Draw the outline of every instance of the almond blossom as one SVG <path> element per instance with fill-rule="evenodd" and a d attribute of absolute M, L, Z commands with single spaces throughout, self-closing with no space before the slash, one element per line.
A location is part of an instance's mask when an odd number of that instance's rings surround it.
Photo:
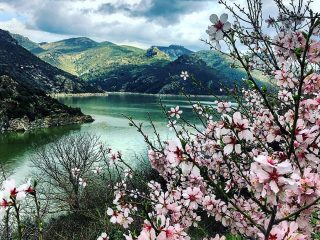
<path fill-rule="evenodd" d="M 104 232 L 96 239 L 99 240 L 109 240 L 110 239 L 106 233 Z"/>
<path fill-rule="evenodd" d="M 192 105 L 193 111 L 200 122 L 199 126 L 183 121 L 174 123 L 174 128 L 178 129 L 174 138 L 165 140 L 159 139 L 157 143 L 148 142 L 148 156 L 151 166 L 159 175 L 161 181 L 150 181 L 144 194 L 131 194 L 135 191 L 129 188 L 129 182 L 125 179 L 116 188 L 114 212 L 111 216 L 111 222 L 118 222 L 117 217 L 123 213 L 123 205 L 132 205 L 126 213 L 133 218 L 132 210 L 149 206 L 146 217 L 141 217 L 144 222 L 136 239 L 189 239 L 190 230 L 203 225 L 203 216 L 218 223 L 226 232 L 241 236 L 244 239 L 257 239 L 288 240 L 311 239 L 317 228 L 311 219 L 319 211 L 320 193 L 320 150 L 320 83 L 318 57 L 319 40 L 317 35 L 319 27 L 318 15 L 311 11 L 307 2 L 303 13 L 300 6 L 290 9 L 277 0 L 279 16 L 270 17 L 267 23 L 271 30 L 266 33 L 262 25 L 263 1 L 247 0 L 249 10 L 238 5 L 229 5 L 227 1 L 220 1 L 232 15 L 232 19 L 236 21 L 231 28 L 227 14 L 223 14 L 219 19 L 215 14 L 210 17 L 212 25 L 208 27 L 209 41 L 204 41 L 215 49 L 222 39 L 229 49 L 225 54 L 246 72 L 248 84 L 243 87 L 235 86 L 231 96 L 232 104 L 218 98 L 213 106 L 204 105 L 199 102 Z M 263 83 L 255 79 L 254 70 L 261 71 L 269 81 Z M 167 111 L 169 116 L 179 118 L 182 112 L 178 106 Z M 226 239 L 215 232 L 201 237 L 203 239 Z M 235 9 L 240 10 L 240 15 Z"/>
<path fill-rule="evenodd" d="M 189 79 L 189 75 L 187 71 L 182 71 L 180 76 L 183 80 L 187 80 L 188 77 Z"/>
<path fill-rule="evenodd" d="M 179 109 L 181 108 L 178 106 L 175 107 L 170 109 L 170 111 L 168 111 L 168 114 L 172 117 L 177 117 L 175 118 L 179 119 L 181 114 L 182 114 L 183 111 Z"/>
<path fill-rule="evenodd" d="M 229 102 L 218 102 L 217 107 L 217 111 L 220 113 L 227 113 L 231 111 L 231 103 Z"/>
<path fill-rule="evenodd" d="M 228 15 L 224 13 L 224 14 L 221 15 L 220 18 L 215 14 L 213 14 L 210 16 L 210 20 L 212 24 L 212 25 L 208 27 L 208 34 L 214 39 L 218 41 L 223 39 L 224 35 L 224 32 L 228 31 L 231 27 L 231 23 L 227 21 L 228 19 Z"/>

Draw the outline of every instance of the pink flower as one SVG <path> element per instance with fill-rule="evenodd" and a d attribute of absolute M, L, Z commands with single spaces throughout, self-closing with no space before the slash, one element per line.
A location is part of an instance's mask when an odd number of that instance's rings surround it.
<path fill-rule="evenodd" d="M 179 109 L 181 108 L 178 106 L 174 107 L 176 108 L 171 108 L 169 112 L 168 110 L 168 114 L 172 117 L 177 117 L 175 118 L 179 119 L 181 114 L 182 114 L 183 111 Z"/>
<path fill-rule="evenodd" d="M 26 189 L 22 188 L 23 189 L 16 187 L 16 185 L 15 180 L 11 179 L 12 180 L 8 180 L 4 181 L 3 186 L 4 189 L 3 193 L 6 198 L 12 198 L 18 201 L 25 199 L 26 195 Z"/>
<path fill-rule="evenodd" d="M 222 140 L 225 145 L 223 150 L 225 155 L 229 155 L 234 151 L 238 154 L 242 153 L 241 152 L 241 146 L 238 142 L 235 136 L 224 136 Z"/>
<path fill-rule="evenodd" d="M 200 203 L 202 198 L 203 194 L 200 190 L 200 188 L 192 187 L 194 188 L 188 187 L 185 191 L 184 189 L 182 196 L 183 196 L 185 200 L 184 201 L 184 205 L 189 207 L 191 209 L 197 209 L 198 207 L 198 203 Z"/>
<path fill-rule="evenodd" d="M 155 240 L 156 238 L 156 233 L 154 229 L 153 228 L 152 224 L 147 220 L 145 220 L 143 225 L 142 232 L 141 230 L 139 237 L 138 235 L 138 240 Z"/>
<path fill-rule="evenodd" d="M 309 239 L 304 235 L 298 232 L 299 225 L 295 222 L 290 222 L 290 223 L 286 221 L 282 222 L 273 228 L 272 229 L 269 236 L 268 240 L 305 240 Z"/>
<path fill-rule="evenodd" d="M 269 186 L 273 193 L 277 194 L 280 190 L 281 187 L 289 184 L 293 184 L 293 181 L 290 179 L 285 177 L 286 174 L 288 174 L 292 173 L 292 166 L 288 160 L 285 161 L 280 163 L 270 157 L 262 155 L 259 156 L 255 158 L 256 163 L 251 164 L 251 171 L 257 178 L 259 183 L 263 184 L 267 184 Z"/>
<path fill-rule="evenodd" d="M 217 107 L 217 111 L 220 113 L 226 113 L 231 111 L 231 103 L 229 102 L 218 102 Z"/>
<path fill-rule="evenodd" d="M 294 88 L 298 80 L 294 77 L 293 73 L 289 73 L 285 70 L 276 70 L 275 73 L 275 78 L 277 81 L 277 85 L 284 88 L 290 88 L 290 89 Z"/>
<path fill-rule="evenodd" d="M 308 59 L 311 63 L 315 63 L 318 64 L 320 60 L 320 42 L 318 41 L 313 41 L 310 45 L 308 51 Z"/>
<path fill-rule="evenodd" d="M 247 140 L 251 140 L 253 139 L 253 135 L 249 128 L 249 122 L 247 119 L 243 118 L 242 117 L 240 112 L 235 112 L 232 119 L 233 121 L 234 129 L 237 133 L 240 140 L 244 139 Z"/>
<path fill-rule="evenodd" d="M 121 222 L 123 217 L 121 213 L 118 212 L 113 210 L 114 209 L 109 208 L 107 209 L 107 213 L 110 217 L 111 215 L 110 222 L 114 224 L 116 223 L 120 223 Z"/>

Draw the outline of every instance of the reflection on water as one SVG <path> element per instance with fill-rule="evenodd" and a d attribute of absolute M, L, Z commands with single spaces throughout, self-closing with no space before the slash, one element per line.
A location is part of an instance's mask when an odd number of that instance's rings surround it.
<path fill-rule="evenodd" d="M 153 131 L 148 121 L 148 113 L 150 113 L 155 124 L 163 139 L 169 138 L 173 133 L 169 132 L 166 127 L 167 123 L 159 104 L 160 96 L 152 95 L 126 94 L 110 94 L 106 96 L 74 97 L 59 97 L 58 100 L 70 106 L 76 107 L 80 107 L 85 114 L 92 115 L 95 121 L 89 124 L 66 126 L 40 130 L 24 133 L 13 133 L 0 135 L 0 162 L 4 163 L 8 163 L 11 168 L 16 170 L 16 177 L 21 178 L 26 177 L 30 169 L 29 162 L 35 149 L 34 145 L 42 146 L 61 138 L 62 136 L 74 133 L 91 133 L 101 136 L 101 140 L 114 149 L 121 151 L 129 163 L 134 164 L 134 155 L 140 155 L 145 156 L 147 149 L 142 137 L 141 137 L 134 127 L 129 127 L 128 120 L 122 115 L 130 116 L 137 121 L 144 123 L 145 131 L 151 135 Z M 161 96 L 161 101 L 165 104 L 167 108 L 178 105 L 182 108 L 184 117 L 189 120 L 194 121 L 195 118 L 191 111 L 190 104 L 183 96 Z M 209 97 L 198 97 L 193 100 L 212 104 L 214 100 Z"/>

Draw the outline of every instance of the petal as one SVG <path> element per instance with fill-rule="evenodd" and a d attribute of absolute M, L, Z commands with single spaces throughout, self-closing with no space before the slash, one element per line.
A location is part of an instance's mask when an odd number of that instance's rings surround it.
<path fill-rule="evenodd" d="M 231 144 L 227 144 L 224 148 L 224 154 L 229 155 L 233 150 L 233 145 Z"/>
<path fill-rule="evenodd" d="M 18 201 L 21 201 L 25 199 L 26 197 L 26 193 L 23 191 L 22 191 L 18 193 L 16 197 L 17 202 Z"/>
<path fill-rule="evenodd" d="M 209 35 L 214 35 L 216 33 L 217 29 L 213 26 L 209 26 L 207 32 Z"/>
<path fill-rule="evenodd" d="M 239 112 L 235 112 L 233 115 L 233 121 L 236 123 L 240 122 L 242 118 L 241 115 L 241 113 Z"/>
<path fill-rule="evenodd" d="M 0 211 L 0 219 L 1 221 L 4 217 L 6 213 L 6 212 L 5 208 L 2 208 L 1 206 Z"/>
<path fill-rule="evenodd" d="M 210 21 L 214 24 L 217 22 L 218 22 L 219 19 L 217 15 L 216 14 L 212 14 L 210 17 Z"/>
<path fill-rule="evenodd" d="M 275 181 L 271 181 L 270 184 L 269 184 L 272 191 L 277 194 L 279 191 L 279 189 Z"/>
<path fill-rule="evenodd" d="M 181 162 L 181 164 L 179 165 L 181 169 L 183 175 L 189 175 L 191 170 L 193 166 L 193 164 L 189 162 Z"/>
<path fill-rule="evenodd" d="M 224 23 L 226 23 L 228 19 L 228 14 L 225 13 L 220 16 L 220 21 Z"/>
<path fill-rule="evenodd" d="M 235 150 L 237 154 L 240 154 L 241 152 L 241 145 L 240 144 L 236 144 L 235 146 Z"/>
<path fill-rule="evenodd" d="M 225 31 L 228 31 L 231 27 L 231 23 L 230 22 L 226 22 L 223 27 L 224 32 Z"/>
<path fill-rule="evenodd" d="M 216 45 L 215 45 L 218 50 L 221 50 L 221 46 L 218 41 L 216 41 Z"/>
<path fill-rule="evenodd" d="M 113 215 L 113 210 L 110 208 L 108 208 L 107 213 L 109 216 Z"/>
<path fill-rule="evenodd" d="M 215 38 L 217 41 L 222 40 L 224 36 L 224 33 L 220 30 L 219 29 L 216 33 Z"/>

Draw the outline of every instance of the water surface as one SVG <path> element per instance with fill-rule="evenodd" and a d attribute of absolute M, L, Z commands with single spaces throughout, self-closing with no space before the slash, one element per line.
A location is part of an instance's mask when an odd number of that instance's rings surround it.
<path fill-rule="evenodd" d="M 20 178 L 26 177 L 30 171 L 30 160 L 37 146 L 42 146 L 58 140 L 64 136 L 76 133 L 89 133 L 99 135 L 102 141 L 115 150 L 120 150 L 123 154 L 126 161 L 134 165 L 135 156 L 145 156 L 147 151 L 146 145 L 141 136 L 134 127 L 130 127 L 125 116 L 131 116 L 135 121 L 144 123 L 144 129 L 151 136 L 153 131 L 148 120 L 149 113 L 160 134 L 164 139 L 172 137 L 172 133 L 167 128 L 167 121 L 164 116 L 159 103 L 160 99 L 167 108 L 178 105 L 182 108 L 184 117 L 189 120 L 196 121 L 191 109 L 189 101 L 183 96 L 165 96 L 134 94 L 110 94 L 106 96 L 72 97 L 59 97 L 58 100 L 70 106 L 81 108 L 84 113 L 92 116 L 96 120 L 92 123 L 79 125 L 74 125 L 38 130 L 32 132 L 20 133 L 13 133 L 0 135 L 0 162 L 6 164 L 15 171 L 15 177 Z M 191 99 L 194 101 L 200 101 L 206 104 L 213 104 L 214 99 L 210 97 L 197 97 Z"/>

